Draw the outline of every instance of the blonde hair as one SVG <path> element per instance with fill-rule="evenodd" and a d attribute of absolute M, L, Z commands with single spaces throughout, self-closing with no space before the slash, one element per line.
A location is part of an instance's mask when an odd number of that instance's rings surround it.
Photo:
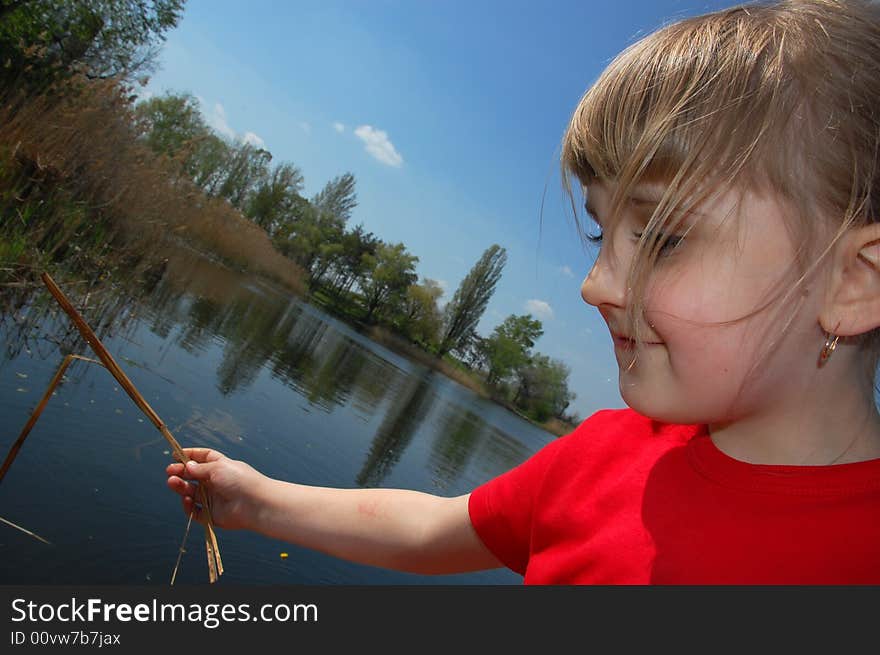
<path fill-rule="evenodd" d="M 661 235 L 674 233 L 684 213 L 709 197 L 712 190 L 722 187 L 776 192 L 794 211 L 793 233 L 801 237 L 795 281 L 787 291 L 792 294 L 845 230 L 879 220 L 880 192 L 878 181 L 878 150 L 880 146 L 880 6 L 861 0 L 788 0 L 781 2 L 748 4 L 675 22 L 643 38 L 616 57 L 580 101 L 570 121 L 562 143 L 563 181 L 573 201 L 571 175 L 585 186 L 598 179 L 616 182 L 610 208 L 610 224 L 636 184 L 661 181 L 666 190 L 642 237 L 630 272 L 628 312 L 635 336 L 640 334 L 646 283 L 662 246 Z M 860 342 L 875 353 L 880 343 L 876 329 Z M 827 237 L 818 251 L 815 245 L 819 237 Z"/>

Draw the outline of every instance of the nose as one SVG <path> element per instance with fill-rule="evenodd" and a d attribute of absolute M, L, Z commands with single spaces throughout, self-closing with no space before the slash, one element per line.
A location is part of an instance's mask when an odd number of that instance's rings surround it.
<path fill-rule="evenodd" d="M 625 306 L 625 276 L 620 269 L 619 262 L 613 262 L 613 256 L 608 252 L 610 248 L 603 247 L 600 252 L 593 266 L 581 285 L 581 294 L 584 301 L 588 304 L 598 307 L 602 305 L 609 305 L 620 307 Z"/>

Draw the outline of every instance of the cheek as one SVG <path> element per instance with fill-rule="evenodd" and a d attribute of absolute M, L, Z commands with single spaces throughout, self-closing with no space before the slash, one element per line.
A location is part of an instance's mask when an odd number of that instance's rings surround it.
<path fill-rule="evenodd" d="M 668 280 L 654 287 L 646 305 L 645 317 L 655 333 L 666 345 L 666 353 L 673 372 L 682 377 L 697 378 L 706 375 L 729 375 L 735 378 L 744 377 L 759 357 L 769 328 L 767 314 L 762 312 L 744 319 L 755 307 L 755 303 L 732 292 L 728 286 L 715 284 L 713 280 L 693 278 Z"/>
<path fill-rule="evenodd" d="M 722 289 L 717 288 L 706 277 L 690 275 L 689 276 L 655 275 L 655 279 L 651 281 L 646 291 L 645 316 L 658 332 L 665 329 L 675 334 L 689 326 L 700 326 L 717 322 L 719 313 L 723 308 Z"/>
<path fill-rule="evenodd" d="M 750 272 L 740 263 L 729 257 L 700 257 L 695 261 L 680 260 L 666 269 L 655 273 L 647 288 L 646 314 L 674 318 L 700 326 L 720 325 L 744 319 L 759 307 L 769 290 L 768 283 L 770 276 L 758 271 L 759 267 Z"/>

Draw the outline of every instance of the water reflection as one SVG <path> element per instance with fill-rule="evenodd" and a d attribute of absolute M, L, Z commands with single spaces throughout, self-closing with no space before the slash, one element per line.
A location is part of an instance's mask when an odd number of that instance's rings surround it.
<path fill-rule="evenodd" d="M 434 373 L 429 371 L 420 378 L 406 380 L 400 384 L 379 428 L 374 435 L 366 460 L 356 479 L 358 485 L 364 487 L 380 486 L 390 470 L 397 462 L 417 431 L 421 426 L 434 401 L 431 389 Z"/>
<path fill-rule="evenodd" d="M 355 331 L 268 283 L 185 252 L 170 253 L 163 276 L 134 298 L 111 288 L 78 294 L 76 287 L 65 287 L 67 293 L 182 444 L 215 446 L 273 476 L 329 486 L 399 486 L 448 495 L 457 495 L 514 466 L 553 437 L 480 398 L 441 375 L 381 348 Z M 106 371 L 73 365 L 0 490 L 0 516 L 14 515 L 31 530 L 51 533 L 56 545 L 51 566 L 37 564 L 33 545 L 0 531 L 0 583 L 142 583 L 175 554 L 180 537 L 179 508 L 159 480 L 169 446 L 121 395 Z M 5 454 L 65 353 L 91 353 L 44 291 L 4 296 L 0 332 L 5 347 L 0 362 L 1 446 Z M 372 584 L 439 581 L 348 564 L 312 552 L 293 555 L 281 565 L 266 553 L 267 539 L 232 532 L 222 538 L 229 545 L 227 580 L 234 583 L 335 582 Z M 511 583 L 520 579 L 505 570 L 439 579 L 446 582 Z M 203 583 L 203 563 L 196 552 L 177 580 Z M 115 550 L 105 547 L 121 535 L 137 535 L 138 544 Z M 37 477 L 51 482 L 23 493 L 25 480 Z M 68 496 L 62 507 L 56 503 L 59 492 Z M 103 521 L 95 522 L 94 508 L 100 508 Z M 117 490 L 111 497 L 100 493 L 101 488 Z"/>

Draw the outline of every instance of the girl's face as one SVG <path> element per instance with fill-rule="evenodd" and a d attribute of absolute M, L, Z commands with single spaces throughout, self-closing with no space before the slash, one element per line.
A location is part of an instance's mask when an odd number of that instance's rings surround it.
<path fill-rule="evenodd" d="M 663 192 L 662 186 L 637 186 L 625 203 L 611 233 L 605 233 L 598 259 L 581 287 L 584 301 L 597 307 L 610 328 L 619 368 L 620 391 L 625 402 L 639 412 L 657 420 L 681 423 L 720 423 L 771 410 L 798 397 L 799 385 L 809 380 L 824 338 L 818 320 L 822 286 L 812 280 L 783 303 L 773 300 L 791 284 L 796 250 L 780 204 L 768 197 L 730 191 L 717 195 L 684 219 L 687 234 L 663 234 L 661 253 L 648 281 L 645 299 L 643 343 L 634 342 L 625 318 L 628 304 L 627 279 L 639 237 Z M 600 228 L 607 225 L 614 183 L 596 182 L 587 187 L 588 209 Z"/>

